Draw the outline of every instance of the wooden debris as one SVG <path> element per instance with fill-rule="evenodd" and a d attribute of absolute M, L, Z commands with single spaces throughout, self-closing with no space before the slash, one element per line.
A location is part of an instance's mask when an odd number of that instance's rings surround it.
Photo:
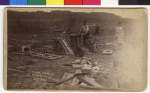
<path fill-rule="evenodd" d="M 72 64 L 73 68 L 77 69 L 82 68 L 82 65 L 78 64 Z"/>
<path fill-rule="evenodd" d="M 72 62 L 72 64 L 80 64 L 80 62 Z"/>
<path fill-rule="evenodd" d="M 94 69 L 92 70 L 93 72 L 93 74 L 99 74 L 100 72 L 100 68 L 96 66 L 92 68 Z"/>
<path fill-rule="evenodd" d="M 31 52 L 31 56 L 34 57 L 36 57 L 44 59 L 51 60 L 55 59 L 62 58 L 62 56 L 52 54 L 44 53 L 46 54 L 39 53 L 35 53 Z"/>
<path fill-rule="evenodd" d="M 84 64 L 87 64 L 87 60 L 85 58 L 81 60 L 83 61 L 80 63 Z"/>
<path fill-rule="evenodd" d="M 103 55 L 111 55 L 113 52 L 113 50 L 109 49 L 104 49 L 102 52 Z"/>
<path fill-rule="evenodd" d="M 82 73 L 81 70 L 78 69 L 77 68 L 75 73 Z"/>
<path fill-rule="evenodd" d="M 60 30 L 54 30 L 53 33 L 58 32 L 63 32 Z"/>
<path fill-rule="evenodd" d="M 69 74 L 65 72 L 61 80 L 65 80 L 67 77 L 68 75 Z"/>
<path fill-rule="evenodd" d="M 74 74 L 67 76 L 67 78 L 56 83 L 55 85 L 58 85 L 70 80 L 74 78 L 75 76 L 75 74 Z"/>
<path fill-rule="evenodd" d="M 86 64 L 91 65 L 91 62 L 89 61 L 86 62 L 88 63 Z"/>
<path fill-rule="evenodd" d="M 62 80 L 56 83 L 55 85 L 59 85 L 72 79 L 77 76 L 77 77 L 81 75 L 81 76 L 84 75 L 88 75 L 90 73 L 84 73 L 80 72 L 80 70 L 77 71 L 80 73 L 70 74 L 69 74 L 65 80 Z"/>
<path fill-rule="evenodd" d="M 78 85 L 79 81 L 76 77 L 74 78 L 73 79 L 71 85 L 71 86 L 75 86 Z"/>
<path fill-rule="evenodd" d="M 64 83 L 63 83 L 59 85 L 58 84 L 58 88 L 59 90 L 63 90 L 66 83 L 65 81 Z M 65 72 L 61 80 L 65 80 L 67 77 L 68 75 L 69 74 Z M 57 82 L 56 81 L 56 83 L 57 83 Z"/>
<path fill-rule="evenodd" d="M 74 54 L 74 52 L 73 51 L 68 44 L 65 39 L 58 37 L 58 39 L 65 50 L 67 54 L 75 55 Z"/>
<path fill-rule="evenodd" d="M 93 86 L 101 88 L 103 88 L 103 86 L 94 81 L 90 78 L 85 75 L 80 75 L 78 78 L 79 80 L 83 82 L 89 86 Z"/>
<path fill-rule="evenodd" d="M 88 69 L 83 69 L 80 71 L 84 73 L 88 73 L 92 74 L 93 71 L 92 70 L 94 69 L 90 68 Z"/>
<path fill-rule="evenodd" d="M 81 62 L 81 60 L 80 59 L 76 59 L 75 62 Z"/>
<path fill-rule="evenodd" d="M 82 64 L 82 69 L 92 69 L 92 66 L 90 65 L 84 64 L 83 66 Z"/>
<path fill-rule="evenodd" d="M 67 79 L 70 78 L 72 78 L 66 82 L 67 84 L 67 85 L 71 86 L 73 79 L 76 78 L 74 76 L 76 76 L 74 74 L 70 73 L 69 73 L 67 77 Z M 71 77 L 74 77 L 74 78 L 73 78 Z"/>
<path fill-rule="evenodd" d="M 63 66 L 72 66 L 72 64 L 70 63 L 67 63 L 63 64 Z"/>

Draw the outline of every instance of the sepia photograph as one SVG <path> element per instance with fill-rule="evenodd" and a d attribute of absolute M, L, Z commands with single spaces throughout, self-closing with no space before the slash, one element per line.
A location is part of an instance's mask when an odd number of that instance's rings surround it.
<path fill-rule="evenodd" d="M 32 91 L 82 91 L 86 92 L 93 91 L 100 91 L 134 92 L 138 92 L 145 91 L 147 86 L 147 52 L 148 30 L 148 25 L 147 10 L 143 8 L 74 8 L 37 8 L 13 7 L 9 7 L 4 9 L 4 63 L 3 67 L 4 72 L 3 75 L 4 86 L 5 90 L 18 91 L 18 90 L 25 91 L 31 90 Z"/>

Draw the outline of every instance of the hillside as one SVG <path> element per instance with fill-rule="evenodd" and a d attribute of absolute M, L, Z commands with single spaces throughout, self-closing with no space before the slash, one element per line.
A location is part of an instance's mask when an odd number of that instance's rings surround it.
<path fill-rule="evenodd" d="M 41 33 L 44 31 L 48 32 L 52 32 L 55 29 L 59 29 L 63 31 L 64 31 L 69 27 L 71 27 L 73 30 L 75 32 L 79 30 L 82 24 L 82 21 L 85 20 L 86 20 L 88 24 L 99 24 L 102 30 L 103 29 L 109 27 L 114 27 L 117 23 L 118 22 L 122 22 L 126 23 L 131 20 L 129 19 L 124 19 L 119 16 L 113 14 L 101 12 L 97 13 L 99 12 L 86 13 L 80 12 L 60 11 L 44 12 L 43 11 L 33 12 L 22 12 L 8 11 L 8 29 L 9 33 L 19 34 L 24 33 L 22 34 L 29 33 L 27 34 L 33 33 L 37 33 L 35 34 Z"/>

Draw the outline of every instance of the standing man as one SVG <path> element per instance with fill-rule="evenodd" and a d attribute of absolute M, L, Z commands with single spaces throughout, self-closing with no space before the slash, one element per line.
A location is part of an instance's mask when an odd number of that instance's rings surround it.
<path fill-rule="evenodd" d="M 98 36 L 99 34 L 99 25 L 97 23 L 95 30 L 95 36 Z"/>
<path fill-rule="evenodd" d="M 86 48 L 86 40 L 88 40 L 88 36 L 90 35 L 89 32 L 89 26 L 87 25 L 85 20 L 84 19 L 82 27 L 79 33 L 80 34 L 84 35 L 83 36 L 83 43 Z"/>
<path fill-rule="evenodd" d="M 116 27 L 116 35 L 117 43 L 123 45 L 124 32 L 124 28 L 122 27 L 122 23 L 120 22 L 118 22 L 118 27 Z"/>

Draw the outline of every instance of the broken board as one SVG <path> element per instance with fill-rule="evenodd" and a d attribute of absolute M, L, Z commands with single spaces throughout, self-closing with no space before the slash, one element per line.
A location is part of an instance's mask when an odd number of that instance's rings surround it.
<path fill-rule="evenodd" d="M 37 53 L 31 53 L 31 56 L 45 59 L 51 60 L 55 59 L 62 58 L 62 56 L 54 55 L 55 54 L 51 54 L 45 53 L 47 54 Z"/>
<path fill-rule="evenodd" d="M 67 54 L 75 55 L 74 54 L 74 53 L 68 44 L 65 39 L 58 37 L 58 39 L 65 50 Z"/>
<path fill-rule="evenodd" d="M 61 80 L 65 80 L 67 78 L 68 74 L 68 73 L 65 72 Z M 67 83 L 65 82 L 59 85 L 59 89 L 64 89 L 64 85 Z"/>
<path fill-rule="evenodd" d="M 103 86 L 94 81 L 90 78 L 85 75 L 80 75 L 78 78 L 78 79 L 89 86 L 100 87 L 98 88 L 103 88 Z"/>

